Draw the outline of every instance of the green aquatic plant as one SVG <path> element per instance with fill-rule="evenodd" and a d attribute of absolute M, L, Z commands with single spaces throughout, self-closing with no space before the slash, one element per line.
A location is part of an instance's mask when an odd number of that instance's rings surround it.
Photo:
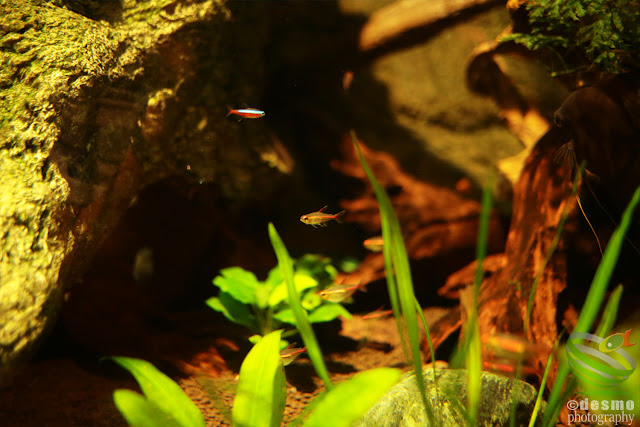
<path fill-rule="evenodd" d="M 279 351 L 281 336 L 282 331 L 274 331 L 264 336 L 248 353 L 241 366 L 236 394 L 233 405 L 232 418 L 233 426 L 260 427 L 277 427 L 281 425 L 283 418 L 286 399 L 286 383 L 284 370 Z"/>
<path fill-rule="evenodd" d="M 531 0 L 526 3 L 530 31 L 526 33 L 515 33 L 502 39 L 502 41 L 513 41 L 532 50 L 546 49 L 554 53 L 565 73 L 581 68 L 586 68 L 593 64 L 603 70 L 610 72 L 622 72 L 624 57 L 634 57 L 637 62 L 640 51 L 640 8 L 636 0 Z M 572 63 L 566 63 L 568 57 Z"/>
<path fill-rule="evenodd" d="M 588 332 L 591 328 L 597 317 L 605 297 L 606 292 L 624 242 L 625 235 L 631 223 L 633 213 L 640 200 L 640 187 L 635 192 L 623 214 L 621 222 L 611 237 L 594 277 L 573 332 Z M 559 367 L 554 386 L 552 387 L 544 417 L 544 425 L 552 426 L 563 404 L 572 393 L 576 385 L 575 378 L 568 379 L 570 372 L 568 361 L 565 357 Z M 614 292 L 610 299 L 612 302 L 606 306 L 601 323 L 602 327 L 599 332 L 604 333 L 612 324 L 617 311 L 617 303 L 621 297 Z"/>
<path fill-rule="evenodd" d="M 288 296 L 288 289 L 279 267 L 272 268 L 265 281 L 259 281 L 254 274 L 239 267 L 231 267 L 221 270 L 221 274 L 212 281 L 220 290 L 219 296 L 207 299 L 206 304 L 232 321 L 245 326 L 254 333 L 263 336 L 286 325 L 296 325 L 296 320 Z M 301 305 L 308 315 L 310 323 L 328 322 L 342 316 L 349 318 L 350 314 L 341 304 L 327 301 L 321 298 L 317 291 L 324 289 L 332 284 L 337 274 L 337 270 L 327 258 L 316 255 L 306 255 L 294 262 L 295 268 L 293 280 L 296 291 L 301 295 Z M 251 341 L 255 343 L 259 337 L 253 336 Z"/>
<path fill-rule="evenodd" d="M 492 202 L 491 184 L 485 186 L 483 190 L 482 205 L 476 249 L 476 258 L 477 266 L 474 279 L 474 289 L 472 305 L 466 330 L 467 332 L 464 343 L 465 365 L 467 369 L 467 389 L 468 411 L 467 415 L 469 425 L 474 426 L 478 424 L 478 416 L 480 407 L 482 386 L 482 362 L 481 343 L 477 310 L 479 302 L 480 290 L 484 274 L 483 265 L 487 252 L 490 214 Z"/>
<path fill-rule="evenodd" d="M 414 370 L 416 380 L 430 424 L 435 425 L 434 411 L 427 397 L 422 369 L 422 360 L 420 349 L 418 323 L 415 294 L 407 254 L 398 220 L 390 200 L 387 194 L 377 181 L 362 153 L 355 132 L 351 131 L 351 137 L 360 161 L 373 188 L 380 210 L 383 240 L 384 242 L 383 251 L 385 262 L 385 270 L 390 300 L 408 363 Z"/>
<path fill-rule="evenodd" d="M 273 224 L 269 223 L 268 230 L 270 239 L 278 260 L 278 267 L 286 285 L 289 304 L 295 319 L 295 324 L 306 347 L 308 355 L 318 375 L 323 381 L 328 389 L 332 389 L 332 384 L 326 366 L 322 357 L 322 353 L 312 328 L 309 316 L 303 306 L 295 281 L 295 277 L 292 260 L 287 249 L 282 241 Z"/>
<path fill-rule="evenodd" d="M 129 425 L 136 427 L 168 426 L 183 427 L 192 427 L 205 426 L 205 422 L 197 406 L 188 398 L 179 385 L 157 369 L 149 362 L 139 359 L 124 357 L 112 357 L 111 359 L 131 373 L 138 383 L 144 395 L 127 389 L 119 389 L 114 391 L 113 396 L 114 403 Z"/>

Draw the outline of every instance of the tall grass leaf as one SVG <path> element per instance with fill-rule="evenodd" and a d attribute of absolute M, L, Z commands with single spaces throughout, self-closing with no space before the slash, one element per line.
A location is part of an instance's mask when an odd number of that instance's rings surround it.
<path fill-rule="evenodd" d="M 358 373 L 348 380 L 338 384 L 322 398 L 304 424 L 305 427 L 347 427 L 359 419 L 382 397 L 388 389 L 397 383 L 401 375 L 400 369 L 386 368 L 378 368 Z"/>
<path fill-rule="evenodd" d="M 134 376 L 147 400 L 164 412 L 171 415 L 179 425 L 188 427 L 205 426 L 204 420 L 197 406 L 190 400 L 177 383 L 161 372 L 152 364 L 144 360 L 126 357 L 111 357 L 115 362 L 127 370 Z"/>
<path fill-rule="evenodd" d="M 181 425 L 170 415 L 160 409 L 140 394 L 128 389 L 119 389 L 113 392 L 114 403 L 129 425 L 133 427 L 181 427 Z"/>
<path fill-rule="evenodd" d="M 482 200 L 482 206 L 477 239 L 476 254 L 477 266 L 475 274 L 473 300 L 467 328 L 468 334 L 465 340 L 466 355 L 465 362 L 467 374 L 468 421 L 470 426 L 477 425 L 481 399 L 482 383 L 482 360 L 480 334 L 478 320 L 478 310 L 480 291 L 484 275 L 484 259 L 486 258 L 489 229 L 489 222 L 492 202 L 491 183 L 484 186 Z"/>
<path fill-rule="evenodd" d="M 419 334 L 415 305 L 415 298 L 407 254 L 398 220 L 393 209 L 391 202 L 386 193 L 377 181 L 362 154 L 355 132 L 351 131 L 351 137 L 360 161 L 371 183 L 379 205 L 382 225 L 382 231 L 384 244 L 383 249 L 385 260 L 385 269 L 391 303 L 399 329 L 400 336 L 402 340 L 406 332 L 409 342 L 410 352 L 408 356 L 408 363 L 413 366 L 418 388 L 421 394 L 426 413 L 430 423 L 434 424 L 433 410 L 427 398 L 422 370 L 422 359 L 420 351 Z M 407 354 L 406 344 L 402 342 Z M 398 318 L 402 315 L 402 321 Z"/>
<path fill-rule="evenodd" d="M 545 369 L 539 389 L 535 404 L 533 409 L 528 427 L 534 427 L 542 404 L 543 395 L 548 377 L 550 373 L 553 362 L 553 355 L 557 350 L 560 340 L 558 339 L 555 343 L 553 348 L 549 355 Z"/>
<path fill-rule="evenodd" d="M 603 311 L 602 318 L 594 335 L 601 336 L 607 336 L 611 330 L 616 320 L 617 316 L 618 309 L 622 294 L 623 290 L 622 285 L 618 285 L 611 294 Z"/>
<path fill-rule="evenodd" d="M 480 408 L 482 385 L 482 360 L 480 336 L 476 317 L 475 319 L 470 319 L 469 324 L 467 327 L 469 339 L 467 341 L 465 362 L 467 371 L 467 388 L 468 426 L 474 426 L 478 425 L 478 416 Z"/>
<path fill-rule="evenodd" d="M 625 238 L 625 234 L 631 223 L 633 213 L 640 199 L 640 186 L 634 193 L 630 202 L 624 212 L 620 224 L 611 237 L 605 251 L 602 259 L 597 269 L 586 299 L 573 332 L 589 332 L 596 318 L 602 304 L 612 274 L 618 259 Z M 545 425 L 552 425 L 564 402 L 563 395 L 569 394 L 568 390 L 563 391 L 563 386 L 570 370 L 567 360 L 563 360 L 559 368 L 555 383 L 550 394 L 544 420 Z"/>
<path fill-rule="evenodd" d="M 281 273 L 288 287 L 289 299 L 289 304 L 292 310 L 296 320 L 296 324 L 307 350 L 308 355 L 318 375 L 323 381 L 329 390 L 332 386 L 331 381 L 319 345 L 312 328 L 306 312 L 302 306 L 294 282 L 293 262 L 285 246 L 272 223 L 269 223 L 268 228 L 269 236 L 276 255 Z"/>
<path fill-rule="evenodd" d="M 286 384 L 284 370 L 279 352 L 280 348 L 281 330 L 270 333 L 263 337 L 250 351 L 245 358 L 241 366 L 237 390 L 232 412 L 233 425 L 240 427 L 279 427 L 283 420 L 286 397 Z"/>

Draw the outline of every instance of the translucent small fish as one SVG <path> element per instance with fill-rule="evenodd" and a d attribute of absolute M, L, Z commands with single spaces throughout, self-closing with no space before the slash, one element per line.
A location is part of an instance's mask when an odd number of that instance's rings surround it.
<path fill-rule="evenodd" d="M 306 351 L 306 347 L 300 348 L 293 347 L 297 343 L 292 343 L 286 348 L 280 351 L 280 355 L 283 365 L 286 366 L 293 362 L 302 353 Z"/>
<path fill-rule="evenodd" d="M 382 306 L 376 310 L 363 316 L 363 320 L 367 320 L 372 319 L 385 317 L 393 313 L 393 310 L 382 310 Z"/>
<path fill-rule="evenodd" d="M 328 206 L 324 206 L 323 208 L 318 211 L 307 214 L 300 217 L 300 221 L 308 225 L 311 225 L 315 228 L 319 226 L 327 227 L 326 223 L 330 221 L 330 220 L 334 220 L 339 223 L 342 223 L 342 218 L 347 211 L 344 210 L 335 214 L 330 214 L 323 212 Z"/>
<path fill-rule="evenodd" d="M 382 236 L 376 236 L 367 239 L 363 241 L 363 246 L 367 249 L 373 252 L 379 252 L 383 250 L 384 241 Z"/>
<path fill-rule="evenodd" d="M 232 115 L 236 115 L 243 119 L 251 119 L 260 118 L 265 116 L 265 112 L 261 110 L 253 108 L 245 108 L 237 109 L 229 108 L 229 113 L 228 111 L 227 117 Z"/>
<path fill-rule="evenodd" d="M 318 293 L 322 299 L 332 302 L 342 302 L 348 299 L 350 299 L 353 294 L 360 286 L 360 284 L 350 285 L 341 284 L 339 285 L 333 285 L 319 292 Z"/>

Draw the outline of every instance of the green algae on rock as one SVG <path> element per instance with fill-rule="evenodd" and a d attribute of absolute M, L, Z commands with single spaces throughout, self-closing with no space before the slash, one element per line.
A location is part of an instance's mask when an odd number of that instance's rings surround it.
<path fill-rule="evenodd" d="M 486 372 L 482 372 L 482 393 L 478 421 L 480 426 L 508 426 L 514 393 L 517 393 L 516 418 L 516 425 L 521 426 L 528 425 L 537 395 L 535 388 L 528 383 Z M 360 427 L 375 425 L 379 427 L 390 426 L 404 427 L 429 425 L 421 398 L 413 374 L 388 391 L 365 415 L 355 426 Z M 437 370 L 437 395 L 433 375 L 433 369 L 425 369 L 424 374 L 428 397 L 433 403 L 438 427 L 455 427 L 467 424 L 463 410 L 466 406 L 466 370 Z M 514 390 L 516 385 L 520 386 L 518 390 Z M 452 402 L 452 398 L 460 399 Z"/>
<path fill-rule="evenodd" d="M 228 80 L 236 65 L 228 56 L 229 44 L 243 44 L 229 23 L 230 13 L 222 0 L 87 2 L 5 0 L 0 3 L 0 149 L 0 237 L 0 383 L 11 372 L 14 365 L 32 354 L 39 338 L 55 323 L 65 290 L 82 277 L 98 247 L 143 186 L 168 176 L 189 176 L 197 182 L 209 182 L 224 176 L 217 184 L 225 193 L 248 198 L 249 190 L 259 192 L 265 188 L 253 185 L 255 175 L 269 169 L 255 151 L 269 145 L 267 137 L 257 138 L 254 148 L 227 143 L 245 136 L 223 119 L 216 120 L 231 90 L 242 90 L 248 97 L 261 90 L 261 82 L 252 79 L 250 87 L 235 88 Z M 237 147 L 233 155 L 241 158 L 233 163 L 218 152 L 223 143 Z M 246 55 L 258 59 L 261 45 L 251 39 Z"/>

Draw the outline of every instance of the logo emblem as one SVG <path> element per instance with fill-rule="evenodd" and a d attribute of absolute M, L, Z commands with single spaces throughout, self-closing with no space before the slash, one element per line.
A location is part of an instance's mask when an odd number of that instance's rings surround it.
<path fill-rule="evenodd" d="M 612 387 L 626 380 L 634 371 L 636 367 L 636 362 L 623 347 L 631 347 L 637 343 L 630 343 L 630 336 L 632 329 L 622 333 L 617 333 L 604 338 L 589 333 L 575 332 L 570 335 L 566 348 L 569 364 L 576 376 L 585 382 L 601 387 Z"/>

